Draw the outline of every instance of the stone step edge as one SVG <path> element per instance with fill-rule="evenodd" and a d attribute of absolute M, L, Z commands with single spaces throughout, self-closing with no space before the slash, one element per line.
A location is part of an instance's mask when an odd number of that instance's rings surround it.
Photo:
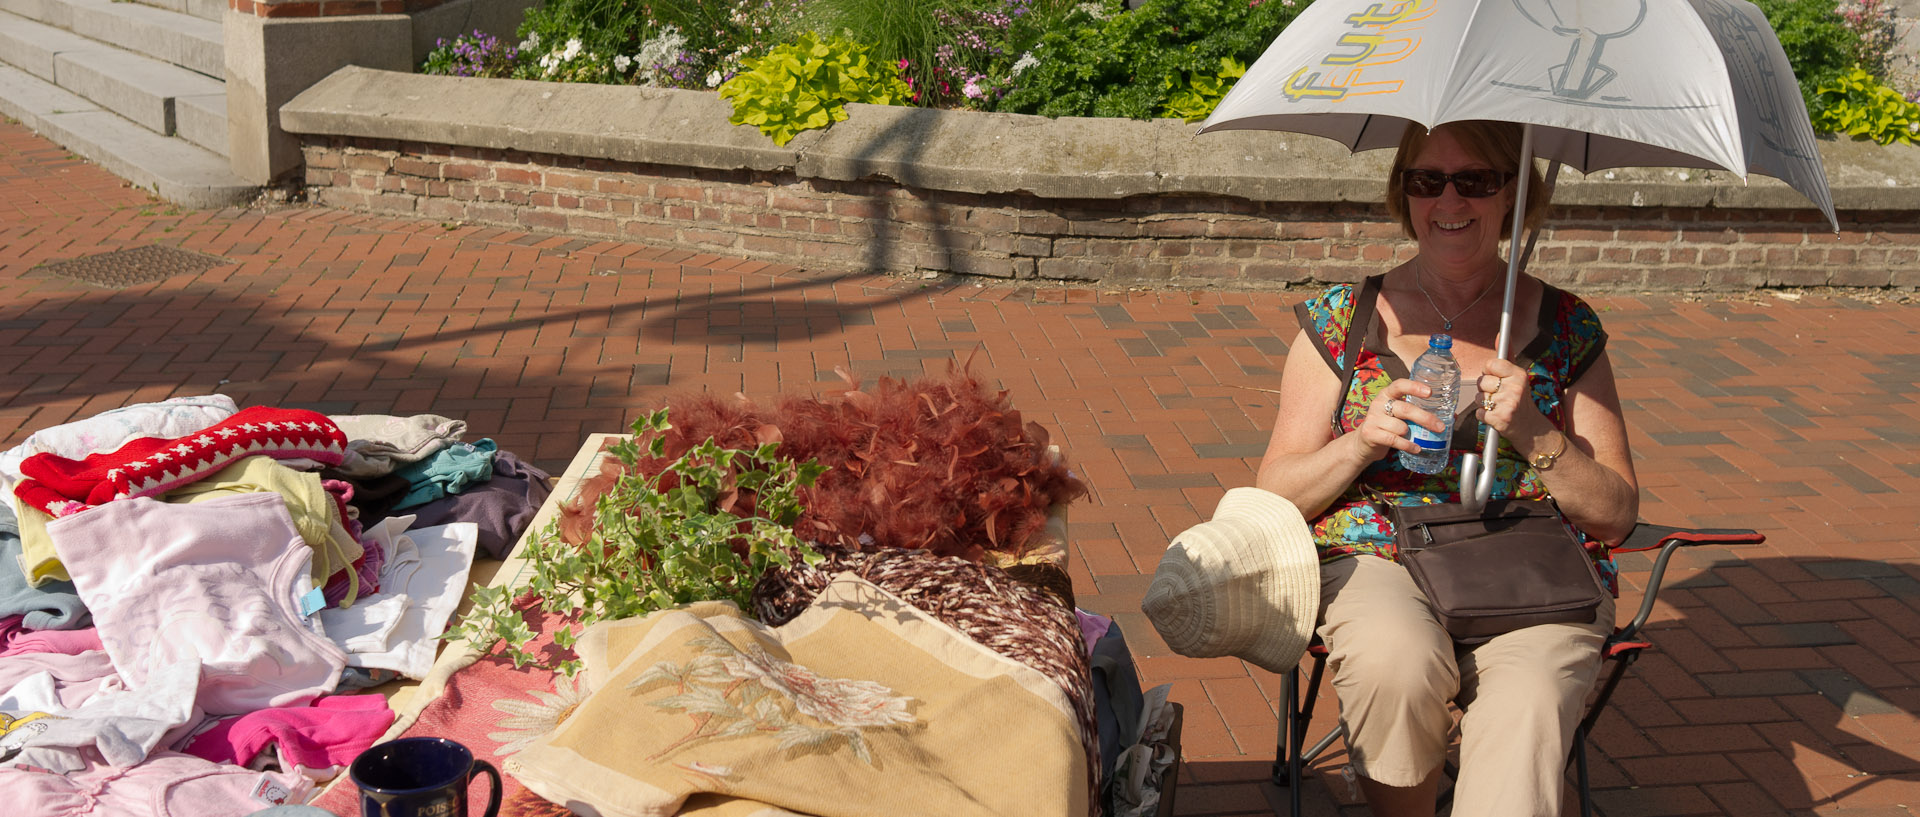
<path fill-rule="evenodd" d="M 0 0 L 0 9 L 43 24 L 201 73 L 224 81 L 224 36 L 221 23 L 151 5 L 111 0 Z"/>
<path fill-rule="evenodd" d="M 178 136 L 224 156 L 227 152 L 226 118 L 224 111 L 224 83 L 195 71 L 0 10 L 0 63 L 10 64 L 163 135 Z"/>
<path fill-rule="evenodd" d="M 247 184 L 234 174 L 226 158 L 183 140 L 159 135 L 77 96 L 14 67 L 0 65 L 0 111 L 72 152 L 95 163 L 134 185 L 172 203 L 195 208 L 216 208 L 249 202 L 259 194 L 259 186 Z"/>

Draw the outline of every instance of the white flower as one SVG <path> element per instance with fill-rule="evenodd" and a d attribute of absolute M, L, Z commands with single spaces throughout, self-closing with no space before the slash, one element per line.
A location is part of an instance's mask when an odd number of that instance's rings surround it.
<path fill-rule="evenodd" d="M 537 700 L 532 702 L 520 699 L 500 699 L 492 703 L 493 708 L 510 715 L 495 722 L 502 731 L 488 733 L 488 739 L 504 742 L 497 754 L 504 755 L 516 753 L 556 730 L 589 695 L 589 691 L 576 681 L 557 674 L 554 678 L 554 693 L 531 689 L 530 694 Z"/>
<path fill-rule="evenodd" d="M 518 50 L 525 52 L 538 47 L 541 41 L 537 32 L 530 32 L 527 39 L 520 43 Z"/>
<path fill-rule="evenodd" d="M 1011 67 L 1011 75 L 1015 77 L 1019 76 L 1023 71 L 1038 64 L 1039 59 L 1030 51 L 1024 53 Z"/>
<path fill-rule="evenodd" d="M 676 27 L 669 25 L 661 28 L 658 36 L 644 41 L 634 59 L 643 70 L 676 62 L 680 57 L 688 39 Z"/>
<path fill-rule="evenodd" d="M 582 48 L 582 44 L 580 40 L 576 38 L 574 39 L 569 39 L 565 47 L 560 56 L 560 60 L 564 62 L 572 59 L 579 55 Z"/>
<path fill-rule="evenodd" d="M 625 55 L 616 55 L 612 61 L 616 71 L 623 73 L 627 72 L 634 62 Z"/>
<path fill-rule="evenodd" d="M 707 87 L 712 88 L 716 87 L 721 83 L 722 77 L 722 73 L 717 69 L 710 72 L 705 79 Z"/>
<path fill-rule="evenodd" d="M 1099 2 L 1084 2 L 1075 6 L 1076 9 L 1086 13 L 1095 19 L 1100 20 L 1107 20 L 1111 16 Z"/>

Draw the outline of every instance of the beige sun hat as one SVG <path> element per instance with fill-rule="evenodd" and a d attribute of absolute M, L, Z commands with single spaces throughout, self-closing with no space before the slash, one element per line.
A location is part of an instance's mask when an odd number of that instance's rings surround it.
<path fill-rule="evenodd" d="M 1320 601 L 1319 558 L 1308 526 L 1298 509 L 1285 498 L 1255 487 L 1229 489 L 1211 519 L 1177 535 L 1159 563 L 1141 607 L 1168 646 L 1178 654 L 1191 657 L 1235 656 L 1274 673 L 1284 672 L 1296 666 L 1312 637 Z"/>

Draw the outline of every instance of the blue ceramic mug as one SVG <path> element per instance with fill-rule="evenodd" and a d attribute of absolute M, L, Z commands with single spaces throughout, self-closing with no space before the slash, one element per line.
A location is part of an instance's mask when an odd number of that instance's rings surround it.
<path fill-rule="evenodd" d="M 476 759 L 468 748 L 455 741 L 436 737 L 411 737 L 375 745 L 359 755 L 350 766 L 350 779 L 359 789 L 363 817 L 469 817 L 467 789 L 478 771 L 492 777 L 486 817 L 497 817 L 503 788 L 499 773 L 489 762 Z"/>

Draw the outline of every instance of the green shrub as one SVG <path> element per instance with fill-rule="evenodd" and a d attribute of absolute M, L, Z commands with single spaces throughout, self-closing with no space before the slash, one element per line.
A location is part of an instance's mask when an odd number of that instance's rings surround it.
<path fill-rule="evenodd" d="M 1821 86 L 1835 83 L 1856 64 L 1859 40 L 1836 11 L 1834 0 L 1756 0 L 1756 5 L 1763 11 L 1778 37 L 1797 78 L 1810 114 L 1818 114 L 1816 92 Z"/>
<path fill-rule="evenodd" d="M 1056 116 L 1119 116 L 1146 119 L 1165 111 L 1175 89 L 1188 86 L 1188 76 L 1215 74 L 1223 57 L 1251 63 L 1306 3 L 1293 0 L 1149 0 L 1137 10 L 1125 11 L 1120 0 L 1085 3 L 1059 27 L 1043 36 L 1032 52 L 1038 62 L 1018 75 L 1014 88 L 1000 102 L 998 110 Z"/>
<path fill-rule="evenodd" d="M 903 103 L 910 91 L 893 66 L 874 62 L 868 47 L 837 36 L 824 40 L 808 32 L 791 43 L 775 47 L 762 56 L 744 61 L 745 70 L 720 86 L 720 95 L 734 104 L 729 123 L 755 126 L 779 145 L 787 144 L 798 132 L 823 127 L 846 118 L 844 102 L 857 102 L 887 105 Z"/>
<path fill-rule="evenodd" d="M 1208 74 L 1202 73 L 1193 75 L 1184 87 L 1175 87 L 1161 116 L 1181 118 L 1188 122 L 1202 121 L 1210 115 L 1238 79 L 1245 74 L 1247 65 L 1230 57 L 1223 57 L 1220 61 L 1220 71 Z"/>
<path fill-rule="evenodd" d="M 1813 125 L 1817 130 L 1846 134 L 1858 139 L 1870 139 L 1884 145 L 1895 143 L 1913 144 L 1920 140 L 1920 104 L 1906 100 L 1900 92 L 1877 79 L 1864 69 L 1856 67 L 1833 83 L 1821 86 L 1817 91 L 1818 111 L 1813 117 Z"/>

